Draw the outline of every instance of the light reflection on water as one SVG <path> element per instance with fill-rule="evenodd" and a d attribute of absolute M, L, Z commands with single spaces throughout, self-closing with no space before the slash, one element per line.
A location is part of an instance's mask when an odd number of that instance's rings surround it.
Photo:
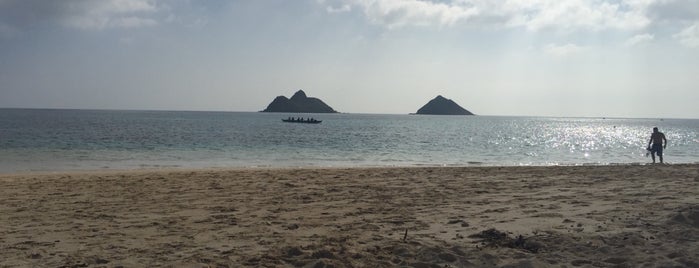
<path fill-rule="evenodd" d="M 699 120 L 615 119 L 566 118 L 430 116 L 344 114 L 306 115 L 325 121 L 318 125 L 282 123 L 280 119 L 293 115 L 261 113 L 100 111 L 0 109 L 0 172 L 36 170 L 97 169 L 107 168 L 120 169 L 163 167 L 338 166 L 501 165 L 569 165 L 649 162 L 645 150 L 652 127 L 657 125 L 667 135 L 669 146 L 666 151 L 666 161 L 673 163 L 693 163 L 699 161 Z"/>

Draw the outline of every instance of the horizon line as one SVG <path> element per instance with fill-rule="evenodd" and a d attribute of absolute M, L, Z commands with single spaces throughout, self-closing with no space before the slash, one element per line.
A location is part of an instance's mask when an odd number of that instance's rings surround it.
<path fill-rule="evenodd" d="M 263 113 L 262 111 L 246 111 L 224 110 L 204 110 L 182 109 L 168 109 L 146 108 L 123 108 L 119 109 L 113 108 L 50 108 L 43 107 L 41 108 L 36 107 L 0 107 L 0 110 L 63 110 L 86 111 L 122 111 L 145 112 L 211 112 L 234 113 Z M 554 118 L 573 118 L 596 119 L 645 119 L 662 120 L 666 119 L 683 120 L 699 120 L 699 118 L 681 117 L 638 117 L 616 116 L 577 116 L 555 115 L 508 115 L 486 114 L 476 114 L 472 115 L 443 115 L 452 117 L 465 116 L 465 117 L 476 116 L 505 117 L 531 117 Z M 434 115 L 410 113 L 386 113 L 348 112 L 326 113 L 303 113 L 281 112 L 264 112 L 264 113 L 275 114 L 346 114 L 369 115 L 406 115 L 429 116 L 436 116 Z"/>

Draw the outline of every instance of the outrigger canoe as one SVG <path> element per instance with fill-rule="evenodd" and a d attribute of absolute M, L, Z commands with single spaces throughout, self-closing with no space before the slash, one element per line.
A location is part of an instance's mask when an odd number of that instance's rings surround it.
<path fill-rule="evenodd" d="M 318 124 L 322 122 L 322 120 L 311 120 L 313 121 L 305 120 L 296 120 L 282 119 L 283 122 L 292 123 L 299 123 L 314 124 Z"/>

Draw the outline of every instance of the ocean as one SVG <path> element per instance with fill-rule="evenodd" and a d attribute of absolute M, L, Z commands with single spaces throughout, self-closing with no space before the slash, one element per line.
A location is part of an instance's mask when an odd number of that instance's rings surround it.
<path fill-rule="evenodd" d="M 588 165 L 639 164 L 651 162 L 645 150 L 653 126 L 657 126 L 666 134 L 669 144 L 665 152 L 665 161 L 669 163 L 699 163 L 699 119 L 550 118 L 546 117 L 460 116 L 396 115 L 370 114 L 293 114 L 279 113 L 85 110 L 0 109 L 0 173 L 174 168 L 306 167 L 451 166 Z M 285 123 L 280 120 L 291 116 L 313 117 L 324 122 L 320 124 Z"/>

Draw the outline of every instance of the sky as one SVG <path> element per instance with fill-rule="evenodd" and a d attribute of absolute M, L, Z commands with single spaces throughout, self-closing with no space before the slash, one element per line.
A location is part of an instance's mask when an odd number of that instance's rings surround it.
<path fill-rule="evenodd" d="M 249 0 L 245 1 L 193 0 L 0 0 L 0 108 L 47 108 L 236 111 L 261 111 L 278 95 L 288 96 L 301 89 L 343 113 L 411 114 L 439 94 L 480 115 L 663 118 L 699 118 L 699 0 L 293 0 Z"/>

